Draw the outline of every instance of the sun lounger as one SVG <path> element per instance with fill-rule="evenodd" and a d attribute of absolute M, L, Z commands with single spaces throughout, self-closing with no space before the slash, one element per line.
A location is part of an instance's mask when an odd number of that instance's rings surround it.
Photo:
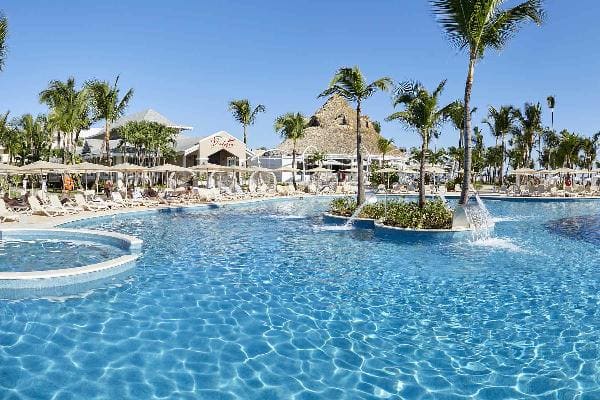
<path fill-rule="evenodd" d="M 59 209 L 63 209 L 66 213 L 77 213 L 83 211 L 83 208 L 81 208 L 77 206 L 73 206 L 65 204 L 62 203 L 56 194 L 49 194 L 48 197 L 50 206 L 55 209 L 61 210 Z"/>
<path fill-rule="evenodd" d="M 62 208 L 58 209 L 51 206 L 43 206 L 35 196 L 31 196 L 28 198 L 28 202 L 31 208 L 32 213 L 36 215 L 40 215 L 52 217 L 55 216 L 64 215 L 69 213 Z"/>
<path fill-rule="evenodd" d="M 111 209 L 109 205 L 103 202 L 95 201 L 88 202 L 85 198 L 82 193 L 78 193 L 74 195 L 74 200 L 78 207 L 82 208 L 83 210 L 90 211 L 99 211 Z"/>
<path fill-rule="evenodd" d="M 12 211 L 11 211 L 7 208 L 5 203 L 3 199 L 0 199 L 0 222 L 17 222 L 21 221 L 19 215 Z"/>

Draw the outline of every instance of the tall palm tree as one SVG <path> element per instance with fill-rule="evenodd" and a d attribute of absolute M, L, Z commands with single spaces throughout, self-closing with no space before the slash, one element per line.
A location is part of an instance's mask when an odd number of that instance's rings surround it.
<path fill-rule="evenodd" d="M 292 167 L 296 169 L 296 145 L 298 140 L 304 137 L 305 129 L 307 126 L 307 122 L 305 116 L 299 112 L 297 113 L 287 113 L 278 117 L 275 121 L 274 126 L 275 131 L 277 132 L 285 139 L 291 140 L 293 144 L 292 155 Z M 297 189 L 296 176 L 296 172 L 293 170 L 292 180 L 294 189 Z"/>
<path fill-rule="evenodd" d="M 474 77 L 475 65 L 484 55 L 486 49 L 491 48 L 499 50 L 503 48 L 511 37 L 516 33 L 523 22 L 530 21 L 540 25 L 543 19 L 542 0 L 527 0 L 511 8 L 504 9 L 500 7 L 506 0 L 430 0 L 431 5 L 450 41 L 460 49 L 467 49 L 469 56 L 468 70 L 465 86 L 464 100 L 465 110 L 465 124 L 463 133 L 464 153 L 464 170 L 462 191 L 459 204 L 466 204 L 469 192 L 471 165 L 471 124 L 470 103 Z"/>
<path fill-rule="evenodd" d="M 382 154 L 381 165 L 384 166 L 385 164 L 385 155 L 389 153 L 393 148 L 394 139 L 388 139 L 381 136 L 381 137 L 378 138 L 377 143 L 377 147 L 378 151 Z"/>
<path fill-rule="evenodd" d="M 134 93 L 133 89 L 129 89 L 122 98 L 119 98 L 120 89 L 118 87 L 119 76 L 117 76 L 112 86 L 109 82 L 105 81 L 93 80 L 86 82 L 85 87 L 88 89 L 92 108 L 94 115 L 94 120 L 105 120 L 104 153 L 108 166 L 112 161 L 110 154 L 110 125 L 123 115 Z"/>
<path fill-rule="evenodd" d="M 4 14 L 0 13 L 0 71 L 4 70 L 4 66 L 6 57 L 7 46 L 6 48 L 6 39 L 8 35 L 8 20 Z"/>
<path fill-rule="evenodd" d="M 459 148 L 463 148 L 463 134 L 465 123 L 465 108 L 464 104 L 461 100 L 457 100 L 452 103 L 452 107 L 449 116 L 451 122 L 454 127 L 459 133 Z M 477 107 L 473 107 L 470 111 L 471 117 L 477 111 Z"/>
<path fill-rule="evenodd" d="M 240 99 L 238 100 L 233 100 L 229 102 L 229 110 L 231 111 L 234 118 L 237 121 L 243 126 L 243 141 L 246 146 L 247 144 L 247 127 L 254 124 L 257 114 L 266 112 L 266 108 L 264 105 L 260 104 L 253 108 L 252 107 L 248 99 Z"/>
<path fill-rule="evenodd" d="M 91 122 L 90 115 L 89 91 L 86 87 L 77 91 L 74 78 L 70 77 L 64 82 L 56 80 L 50 82 L 48 88 L 39 93 L 39 98 L 40 102 L 45 103 L 50 109 L 50 114 L 48 120 L 49 124 L 58 134 L 58 142 L 60 147 L 62 134 L 64 136 L 62 141 L 63 147 L 63 162 L 66 162 L 68 152 L 73 163 L 77 144 L 81 130 L 86 129 L 90 126 Z"/>
<path fill-rule="evenodd" d="M 421 148 L 419 154 L 420 161 L 419 180 L 419 207 L 422 208 L 425 203 L 425 164 L 429 143 L 433 136 L 437 137 L 439 134 L 439 129 L 441 125 L 448 116 L 453 105 L 449 104 L 441 108 L 439 105 L 439 98 L 442 93 L 447 80 L 443 80 L 432 93 L 429 93 L 425 87 L 418 82 L 405 83 L 401 84 L 394 94 L 393 103 L 394 107 L 400 105 L 404 105 L 404 110 L 392 114 L 385 119 L 389 121 L 395 120 L 399 121 L 408 127 L 417 131 L 421 138 Z"/>
<path fill-rule="evenodd" d="M 547 105 L 551 112 L 551 126 L 553 129 L 554 117 L 554 111 L 556 103 L 555 96 L 553 95 L 551 95 L 547 97 Z"/>
<path fill-rule="evenodd" d="M 358 177 L 358 183 L 357 204 L 361 205 L 365 200 L 364 175 L 362 153 L 362 135 L 360 130 L 361 110 L 362 103 L 368 98 L 378 91 L 386 91 L 391 87 L 392 83 L 390 78 L 384 77 L 368 83 L 359 68 L 355 67 L 341 67 L 335 74 L 327 89 L 322 92 L 318 97 L 330 96 L 334 94 L 339 95 L 349 101 L 356 103 L 356 146 Z"/>
<path fill-rule="evenodd" d="M 488 116 L 483 122 L 488 125 L 489 128 L 492 135 L 501 140 L 501 157 L 499 177 L 500 184 L 502 184 L 504 180 L 504 171 L 506 152 L 506 135 L 510 133 L 514 128 L 514 124 L 517 118 L 516 110 L 511 106 L 502 106 L 498 109 L 492 106 L 490 106 L 488 110 Z"/>
<path fill-rule="evenodd" d="M 541 143 L 541 139 L 544 130 L 542 124 L 542 109 L 540 103 L 533 104 L 529 103 L 525 103 L 523 111 L 517 110 L 516 115 L 520 123 L 525 147 L 526 145 L 525 152 L 524 166 L 527 167 L 533 163 L 532 151 L 537 138 L 538 141 L 539 153 L 539 161 L 541 166 L 541 156 L 542 152 Z"/>

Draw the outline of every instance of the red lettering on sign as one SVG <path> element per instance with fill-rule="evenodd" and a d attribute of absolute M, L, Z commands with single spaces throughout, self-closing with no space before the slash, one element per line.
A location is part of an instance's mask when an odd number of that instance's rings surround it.
<path fill-rule="evenodd" d="M 212 147 L 221 147 L 227 149 L 234 147 L 235 139 L 231 138 L 225 138 L 220 136 L 216 136 L 212 138 L 211 137 L 210 143 Z"/>

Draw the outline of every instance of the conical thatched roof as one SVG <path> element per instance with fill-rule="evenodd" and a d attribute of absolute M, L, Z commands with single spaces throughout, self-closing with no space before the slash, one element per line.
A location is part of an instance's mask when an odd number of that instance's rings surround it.
<path fill-rule="evenodd" d="M 325 103 L 310 119 L 309 126 L 305 131 L 305 137 L 297 141 L 297 151 L 301 152 L 310 145 L 316 147 L 318 152 L 323 152 L 329 154 L 356 154 L 356 112 L 345 99 L 337 95 L 333 95 Z M 380 136 L 368 116 L 364 115 L 361 118 L 361 127 L 364 150 L 371 154 L 379 154 L 377 147 L 377 142 Z M 282 151 L 291 154 L 293 147 L 292 140 L 286 140 L 277 147 Z M 402 154 L 395 146 L 389 155 Z"/>

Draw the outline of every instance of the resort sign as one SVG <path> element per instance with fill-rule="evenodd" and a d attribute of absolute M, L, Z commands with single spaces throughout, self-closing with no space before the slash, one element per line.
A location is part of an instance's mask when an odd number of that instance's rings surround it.
<path fill-rule="evenodd" d="M 232 149 L 235 144 L 235 140 L 234 138 L 230 138 L 224 137 L 220 135 L 217 135 L 210 139 L 210 143 L 212 147 L 219 147 L 225 149 Z"/>

